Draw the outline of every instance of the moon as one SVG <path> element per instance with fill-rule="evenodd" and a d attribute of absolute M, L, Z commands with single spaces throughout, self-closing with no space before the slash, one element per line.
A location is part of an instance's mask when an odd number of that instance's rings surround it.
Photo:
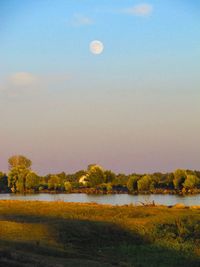
<path fill-rule="evenodd" d="M 91 53 L 96 54 L 94 55 L 98 55 L 102 53 L 104 49 L 104 46 L 102 42 L 98 40 L 95 40 L 91 42 L 90 45 L 90 49 Z"/>

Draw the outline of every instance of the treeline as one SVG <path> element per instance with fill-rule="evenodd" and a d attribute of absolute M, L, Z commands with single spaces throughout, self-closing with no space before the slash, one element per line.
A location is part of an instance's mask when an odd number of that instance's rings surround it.
<path fill-rule="evenodd" d="M 88 166 L 87 170 L 81 170 L 72 174 L 67 174 L 63 172 L 56 174 L 49 174 L 45 176 L 40 176 L 31 169 L 32 161 L 23 156 L 17 155 L 18 156 L 13 156 L 8 160 L 9 168 L 8 174 L 0 172 L 0 192 L 26 193 L 31 192 L 76 192 L 99 193 L 112 193 L 116 192 L 142 193 L 146 192 L 149 193 L 200 193 L 200 171 L 196 171 L 179 169 L 169 173 L 161 173 L 159 172 L 151 174 L 138 174 L 134 173 L 129 175 L 121 174 L 116 174 L 109 170 L 104 170 L 101 166 L 94 164 Z"/>

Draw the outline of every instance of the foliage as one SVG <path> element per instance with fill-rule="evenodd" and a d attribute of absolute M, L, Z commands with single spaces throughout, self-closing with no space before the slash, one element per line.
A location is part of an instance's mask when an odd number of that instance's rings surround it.
<path fill-rule="evenodd" d="M 184 188 L 188 189 L 192 189 L 196 188 L 200 186 L 200 179 L 195 175 L 187 175 L 186 179 L 183 184 Z"/>
<path fill-rule="evenodd" d="M 112 183 L 116 178 L 115 172 L 114 174 L 111 170 L 107 170 L 105 171 L 104 172 L 104 177 L 105 183 Z"/>
<path fill-rule="evenodd" d="M 8 179 L 7 175 L 1 172 L 0 173 L 0 192 L 4 192 L 8 191 Z"/>
<path fill-rule="evenodd" d="M 73 183 L 78 183 L 78 182 L 80 178 L 81 177 L 87 174 L 87 171 L 83 170 L 79 170 L 81 171 L 77 171 L 76 173 L 72 174 L 67 174 L 66 176 L 66 180 Z"/>
<path fill-rule="evenodd" d="M 152 179 L 150 175 L 146 175 L 144 176 L 137 182 L 138 190 L 141 191 L 148 191 L 150 190 L 151 182 L 152 184 Z"/>
<path fill-rule="evenodd" d="M 130 176 L 127 183 L 127 187 L 129 191 L 129 192 L 133 192 L 138 190 L 138 180 L 141 178 L 135 175 L 134 176 Z"/>
<path fill-rule="evenodd" d="M 135 192 L 160 193 L 164 192 L 169 194 L 172 190 L 177 193 L 197 193 L 200 188 L 200 171 L 187 170 L 177 169 L 176 171 L 169 173 L 156 172 L 152 174 L 147 174 L 145 175 L 133 173 L 128 175 L 122 173 L 116 174 L 110 170 L 104 170 L 100 165 L 94 164 L 88 165 L 87 170 L 81 170 L 71 174 L 63 172 L 56 174 L 49 174 L 40 177 L 35 172 L 31 171 L 31 160 L 21 155 L 15 155 L 8 159 L 9 171 L 8 175 L 0 173 L 0 191 L 8 192 L 6 191 L 18 192 L 43 191 L 51 190 L 71 192 L 78 192 L 75 190 L 86 190 L 90 187 L 95 192 L 107 191 L 114 192 Z M 80 183 L 80 178 L 87 177 L 87 182 Z M 69 182 L 70 186 L 68 188 Z"/>
<path fill-rule="evenodd" d="M 98 186 L 98 189 L 105 191 L 109 191 L 107 192 L 112 191 L 112 187 L 113 188 L 111 183 L 102 183 L 102 184 Z"/>
<path fill-rule="evenodd" d="M 103 168 L 101 166 L 92 164 L 88 166 L 88 174 L 87 172 L 88 176 L 87 175 L 89 183 L 93 188 L 94 185 L 94 187 L 104 182 L 105 181 L 105 177 Z"/>
<path fill-rule="evenodd" d="M 69 193 L 72 191 L 72 186 L 70 182 L 66 181 L 64 184 L 65 191 Z"/>
<path fill-rule="evenodd" d="M 60 177 L 56 175 L 51 175 L 48 181 L 48 189 L 53 190 L 61 190 L 65 187 L 64 186 Z"/>
<path fill-rule="evenodd" d="M 9 158 L 8 161 L 10 171 L 8 175 L 8 185 L 10 188 L 12 192 L 25 192 L 26 190 L 26 181 L 28 174 L 32 173 L 31 172 L 30 169 L 32 162 L 27 158 L 21 155 L 16 155 Z"/>
<path fill-rule="evenodd" d="M 36 191 L 39 189 L 40 177 L 35 173 L 31 171 L 31 172 L 28 173 L 26 177 L 26 189 L 30 189 Z"/>
<path fill-rule="evenodd" d="M 28 168 L 30 168 L 32 164 L 31 160 L 30 160 L 24 156 L 22 155 L 15 155 L 13 156 L 8 159 L 9 169 L 11 169 L 18 166 L 22 166 L 22 167 L 30 169 Z"/>
<path fill-rule="evenodd" d="M 126 186 L 129 178 L 127 175 L 120 173 L 121 174 L 117 174 L 116 177 L 115 182 L 114 180 L 113 184 L 116 185 Z"/>
<path fill-rule="evenodd" d="M 112 191 L 112 184 L 110 183 L 106 183 L 106 190 L 109 191 L 107 192 Z"/>
<path fill-rule="evenodd" d="M 11 191 L 15 193 L 16 192 L 25 192 L 26 190 L 26 178 L 27 176 L 30 172 L 30 170 L 23 166 L 16 166 L 11 169 L 8 175 L 8 186 L 10 187 Z"/>
<path fill-rule="evenodd" d="M 183 188 L 183 184 L 186 178 L 186 174 L 185 170 L 177 169 L 174 173 L 174 179 L 173 181 L 175 189 L 181 189 Z"/>

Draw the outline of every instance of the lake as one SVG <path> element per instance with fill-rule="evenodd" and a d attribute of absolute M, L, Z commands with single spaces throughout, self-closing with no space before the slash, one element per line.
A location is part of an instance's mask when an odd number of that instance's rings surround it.
<path fill-rule="evenodd" d="M 0 200 L 22 200 L 53 201 L 75 202 L 88 203 L 110 204 L 114 205 L 137 204 L 155 201 L 156 204 L 173 205 L 178 203 L 182 203 L 188 206 L 195 205 L 200 205 L 200 194 L 194 195 L 185 196 L 173 195 L 155 194 L 149 195 L 135 195 L 121 194 L 99 195 L 89 195 L 84 193 L 78 194 L 51 194 L 47 193 L 31 194 L 24 195 L 16 194 L 10 194 L 8 193 L 4 194 L 0 194 Z"/>

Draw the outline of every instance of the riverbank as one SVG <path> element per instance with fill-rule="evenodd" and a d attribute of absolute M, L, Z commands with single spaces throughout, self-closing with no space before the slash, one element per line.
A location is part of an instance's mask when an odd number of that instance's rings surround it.
<path fill-rule="evenodd" d="M 104 195 L 109 194 L 107 195 L 114 194 L 121 194 L 140 195 L 162 194 L 165 195 L 182 195 L 180 196 L 189 195 L 193 195 L 200 194 L 200 189 L 192 189 L 188 190 L 184 189 L 180 190 L 160 189 L 156 189 L 147 191 L 137 191 L 129 192 L 127 188 L 125 187 L 112 190 L 104 190 L 96 188 L 90 188 L 84 187 L 86 188 L 73 188 L 69 191 L 53 190 L 48 190 L 48 189 L 37 191 L 31 190 L 27 190 L 24 194 L 34 194 L 40 193 L 59 194 L 89 194 Z M 12 193 L 9 191 L 4 191 L 6 192 L 1 191 L 0 194 L 3 193 Z M 16 194 L 18 193 L 14 193 L 12 194 Z"/>
<path fill-rule="evenodd" d="M 169 208 L 162 206 L 135 206 L 131 205 L 119 206 L 90 204 L 55 202 L 19 201 L 0 201 L 0 266 L 55 266 L 59 267 L 66 266 L 122 266 L 126 267 L 131 266 L 154 266 L 158 267 L 163 266 L 200 266 L 200 252 L 199 248 L 200 242 L 200 211 L 195 209 L 183 207 Z"/>
<path fill-rule="evenodd" d="M 70 194 L 64 193 L 58 193 L 54 192 L 50 193 L 46 192 L 47 193 L 34 193 L 20 194 L 12 193 L 0 194 L 0 200 L 7 200 L 40 201 L 48 201 L 53 202 L 57 201 L 81 203 L 92 203 L 105 204 L 116 205 L 120 206 L 133 204 L 134 205 L 141 205 L 141 203 L 148 204 L 153 202 L 157 205 L 173 206 L 178 203 L 182 203 L 186 206 L 195 206 L 199 205 L 200 201 L 200 194 L 192 195 L 158 194 L 146 194 L 142 195 L 142 194 L 137 195 L 129 194 L 96 194 L 74 193 Z"/>
<path fill-rule="evenodd" d="M 92 188 L 82 188 L 78 189 L 72 189 L 70 193 L 77 193 L 96 194 L 126 194 L 137 195 L 144 194 L 148 195 L 153 194 L 162 194 L 167 195 L 165 194 L 174 195 L 189 195 L 200 194 L 200 189 L 195 189 L 185 190 L 187 189 L 179 190 L 160 189 L 156 189 L 148 191 L 137 191 L 129 192 L 127 188 L 115 190 L 103 190 Z M 54 191 L 55 193 L 57 192 L 55 191 Z M 43 191 L 46 192 L 48 191 Z"/>

